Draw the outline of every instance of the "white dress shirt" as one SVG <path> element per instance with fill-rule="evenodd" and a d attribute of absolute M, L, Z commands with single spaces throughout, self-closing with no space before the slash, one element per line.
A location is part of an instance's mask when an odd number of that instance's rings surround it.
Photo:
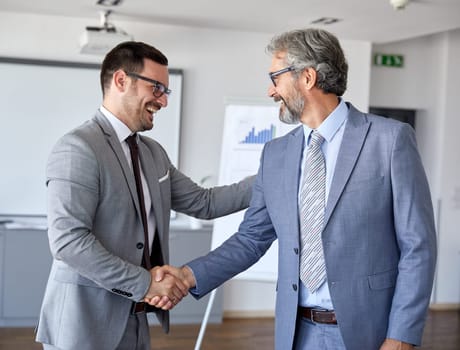
<path fill-rule="evenodd" d="M 134 133 L 120 120 L 116 117 L 109 111 L 105 107 L 101 106 L 100 109 L 101 113 L 106 117 L 114 129 L 126 158 L 132 171 L 132 162 L 129 147 L 125 139 Z M 144 199 L 147 217 L 148 225 L 149 253 L 151 253 L 151 249 L 156 225 L 153 210 L 151 199 L 148 186 L 144 174 L 141 163 L 140 169 L 142 186 L 143 188 Z M 137 135 L 137 139 L 139 138 Z"/>

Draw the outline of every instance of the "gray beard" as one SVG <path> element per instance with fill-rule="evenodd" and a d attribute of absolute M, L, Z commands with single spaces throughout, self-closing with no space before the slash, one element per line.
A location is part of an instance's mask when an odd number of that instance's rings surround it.
<path fill-rule="evenodd" d="M 304 108 L 304 100 L 301 98 L 296 98 L 293 102 L 291 106 L 287 104 L 285 99 L 283 97 L 282 101 L 283 100 L 285 107 L 284 112 L 283 110 L 282 112 L 280 108 L 279 118 L 281 122 L 288 124 L 298 124 L 300 121 L 301 114 Z"/>

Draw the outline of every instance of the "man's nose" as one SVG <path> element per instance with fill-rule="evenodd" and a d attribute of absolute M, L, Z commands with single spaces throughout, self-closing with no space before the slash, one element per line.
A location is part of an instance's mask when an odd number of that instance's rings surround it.
<path fill-rule="evenodd" d="M 157 98 L 157 101 L 161 106 L 163 108 L 167 107 L 168 103 L 168 98 L 169 98 L 167 94 L 162 94 L 161 96 Z"/>
<path fill-rule="evenodd" d="M 273 97 L 276 93 L 276 89 L 274 85 L 271 83 L 268 88 L 268 89 L 267 93 L 269 97 Z"/>

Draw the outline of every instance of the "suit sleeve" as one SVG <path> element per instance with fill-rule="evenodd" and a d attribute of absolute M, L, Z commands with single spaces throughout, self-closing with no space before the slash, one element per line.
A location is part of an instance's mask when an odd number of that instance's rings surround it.
<path fill-rule="evenodd" d="M 193 271 L 197 284 L 195 288 L 191 290 L 191 294 L 197 298 L 200 298 L 232 277 L 248 268 L 258 261 L 266 252 L 277 237 L 266 206 L 265 201 L 263 187 L 263 163 L 264 151 L 262 155 L 261 165 L 253 187 L 252 197 L 249 208 L 246 212 L 243 220 L 239 227 L 238 232 L 234 234 L 229 238 L 220 246 L 205 256 L 195 259 L 187 264 Z"/>
<path fill-rule="evenodd" d="M 398 266 L 398 275 L 389 320 L 387 337 L 418 345 L 421 341 L 426 314 L 430 299 L 435 268 L 436 254 L 436 237 L 431 197 L 427 181 L 420 157 L 417 150 L 414 130 L 404 123 L 396 137 L 391 159 L 391 175 L 394 211 L 394 222 L 397 240 L 400 251 L 400 258 Z"/>
<path fill-rule="evenodd" d="M 234 184 L 209 188 L 204 188 L 198 185 L 174 167 L 171 167 L 171 205 L 172 209 L 201 219 L 212 219 L 230 214 L 248 208 L 251 197 L 252 187 L 256 176 L 248 177 Z"/>
<path fill-rule="evenodd" d="M 108 290 L 116 289 L 126 291 L 125 296 L 135 300 L 141 300 L 147 291 L 150 283 L 150 273 L 139 266 L 134 265 L 109 252 L 92 232 L 93 221 L 99 202 L 99 168 L 96 156 L 86 142 L 74 135 L 66 135 L 57 144 L 50 155 L 47 166 L 48 233 L 51 252 L 55 259 L 63 262 L 79 274 L 93 282 L 97 285 Z"/>

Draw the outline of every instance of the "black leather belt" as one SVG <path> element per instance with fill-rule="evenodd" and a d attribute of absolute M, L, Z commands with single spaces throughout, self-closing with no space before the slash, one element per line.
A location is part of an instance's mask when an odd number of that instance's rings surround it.
<path fill-rule="evenodd" d="M 328 324 L 337 324 L 337 321 L 335 313 L 333 310 L 327 310 L 315 308 L 307 307 L 302 307 L 298 306 L 298 315 L 311 321 L 315 323 Z"/>

